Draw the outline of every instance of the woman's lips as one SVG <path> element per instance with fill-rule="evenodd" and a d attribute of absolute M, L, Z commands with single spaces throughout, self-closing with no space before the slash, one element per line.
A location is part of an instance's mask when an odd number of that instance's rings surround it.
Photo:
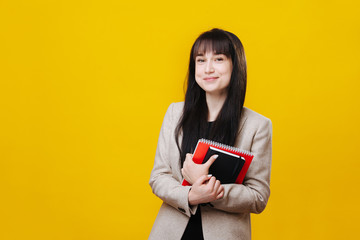
<path fill-rule="evenodd" d="M 215 80 L 219 77 L 207 77 L 203 79 L 206 81 L 208 81 Z"/>

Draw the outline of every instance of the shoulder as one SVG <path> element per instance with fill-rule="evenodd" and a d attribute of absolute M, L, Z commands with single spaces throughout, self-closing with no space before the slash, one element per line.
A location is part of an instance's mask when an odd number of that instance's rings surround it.
<path fill-rule="evenodd" d="M 263 127 L 267 128 L 271 128 L 272 127 L 272 123 L 270 119 L 250 109 L 246 107 L 243 107 L 243 110 L 241 120 L 241 125 L 243 125 L 247 127 L 258 129 Z"/>
<path fill-rule="evenodd" d="M 183 111 L 184 102 L 174 102 L 176 103 L 171 103 L 167 110 L 166 115 L 169 115 L 169 117 L 173 118 L 171 119 L 176 118 L 180 118 L 181 115 Z"/>
<path fill-rule="evenodd" d="M 183 110 L 184 102 L 177 102 L 175 103 L 171 103 L 168 108 L 165 115 L 164 120 L 166 122 L 170 125 L 172 125 L 177 124 L 182 114 Z"/>
<path fill-rule="evenodd" d="M 244 107 L 242 113 L 240 124 L 240 128 L 236 145 L 240 148 L 249 151 L 254 152 L 257 145 L 271 142 L 272 134 L 272 123 L 270 119 L 248 108 Z"/>
<path fill-rule="evenodd" d="M 174 102 L 176 103 L 171 103 L 169 107 L 169 111 L 171 108 L 172 114 L 178 115 L 181 115 L 183 111 L 184 103 L 185 102 Z"/>
<path fill-rule="evenodd" d="M 270 122 L 272 121 L 268 118 L 250 109 L 246 107 L 243 107 L 243 117 L 249 118 L 249 119 L 257 121 L 270 121 Z"/>

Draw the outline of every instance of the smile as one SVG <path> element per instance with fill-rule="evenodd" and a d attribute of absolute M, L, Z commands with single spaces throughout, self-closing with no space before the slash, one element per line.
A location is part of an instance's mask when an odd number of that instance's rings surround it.
<path fill-rule="evenodd" d="M 208 81 L 215 80 L 219 77 L 207 77 L 203 79 L 206 81 Z"/>

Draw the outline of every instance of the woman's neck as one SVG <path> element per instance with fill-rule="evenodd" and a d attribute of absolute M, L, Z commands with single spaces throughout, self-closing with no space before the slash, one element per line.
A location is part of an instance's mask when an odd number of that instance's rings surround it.
<path fill-rule="evenodd" d="M 206 93 L 206 100 L 208 108 L 208 121 L 215 121 L 222 108 L 227 96 L 226 94 L 216 95 L 214 95 Z"/>

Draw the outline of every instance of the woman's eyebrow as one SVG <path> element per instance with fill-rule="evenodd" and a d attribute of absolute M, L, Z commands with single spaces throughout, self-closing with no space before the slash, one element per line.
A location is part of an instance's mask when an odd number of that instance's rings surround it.
<path fill-rule="evenodd" d="M 203 53 L 198 53 L 194 56 L 197 57 L 202 57 L 206 55 Z M 226 54 L 222 53 L 215 53 L 214 51 L 213 55 L 215 56 L 222 55 L 226 56 Z"/>

